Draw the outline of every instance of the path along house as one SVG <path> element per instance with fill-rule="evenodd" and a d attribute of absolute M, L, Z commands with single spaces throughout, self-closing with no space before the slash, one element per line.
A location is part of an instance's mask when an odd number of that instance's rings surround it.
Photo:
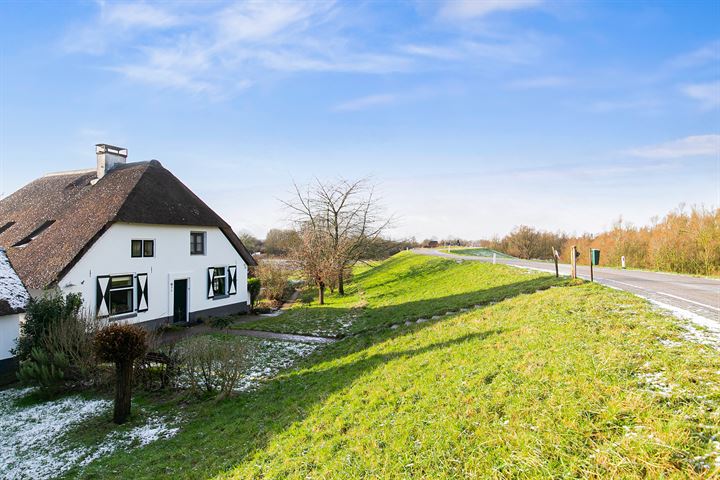
<path fill-rule="evenodd" d="M 248 311 L 247 267 L 257 264 L 229 225 L 169 171 L 156 160 L 127 163 L 127 149 L 99 143 L 96 147 L 97 165 L 96 169 L 47 174 L 0 201 L 0 243 L 19 278 L 34 298 L 49 289 L 81 294 L 86 308 L 92 313 L 112 321 L 123 321 L 153 328 L 165 323 L 181 323 Z M 2 346 L 6 343 L 6 332 L 2 329 Z"/>

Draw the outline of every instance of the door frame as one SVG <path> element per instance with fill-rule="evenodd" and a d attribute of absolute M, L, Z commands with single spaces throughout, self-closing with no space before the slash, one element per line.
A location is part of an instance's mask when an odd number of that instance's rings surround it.
<path fill-rule="evenodd" d="M 174 324 L 174 282 L 177 280 L 186 280 L 187 284 L 186 297 L 186 310 L 185 321 L 187 324 L 190 320 L 191 296 L 191 276 L 190 272 L 169 273 L 168 300 L 168 308 L 169 316 Z"/>

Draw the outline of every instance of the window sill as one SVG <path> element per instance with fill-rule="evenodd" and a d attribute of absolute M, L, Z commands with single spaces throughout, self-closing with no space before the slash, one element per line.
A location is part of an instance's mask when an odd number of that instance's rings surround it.
<path fill-rule="evenodd" d="M 231 296 L 228 294 L 224 294 L 222 295 L 216 295 L 212 297 L 214 299 L 212 300 L 217 300 L 229 298 Z"/>
<path fill-rule="evenodd" d="M 113 322 L 116 321 L 127 320 L 125 319 L 133 318 L 138 316 L 136 312 L 128 312 L 128 313 L 111 316 L 109 317 L 109 321 Z"/>

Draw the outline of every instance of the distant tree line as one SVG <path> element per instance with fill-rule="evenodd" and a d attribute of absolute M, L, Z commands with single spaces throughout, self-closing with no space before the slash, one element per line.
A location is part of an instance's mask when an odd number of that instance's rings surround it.
<path fill-rule="evenodd" d="M 287 257 L 300 243 L 300 238 L 297 231 L 293 229 L 270 229 L 264 240 L 258 238 L 247 232 L 239 232 L 239 237 L 251 253 L 277 257 Z M 381 260 L 407 249 L 417 248 L 421 245 L 413 237 L 402 239 L 392 239 L 381 235 L 363 251 L 362 260 Z"/>
<path fill-rule="evenodd" d="M 620 219 L 616 221 L 608 231 L 597 234 L 571 235 L 561 232 L 549 232 L 525 225 L 518 226 L 505 236 L 487 240 L 471 241 L 452 239 L 439 241 L 441 245 L 476 246 L 491 248 L 519 258 L 552 260 L 552 247 L 560 251 L 561 261 L 568 262 L 572 246 L 576 245 L 580 254 L 579 263 L 588 265 L 590 248 L 597 248 L 601 250 L 600 266 L 621 266 L 621 257 L 625 257 L 627 267 L 706 275 L 720 273 L 720 209 L 707 209 L 699 206 L 687 209 L 682 205 L 660 219 L 655 218 L 649 226 L 637 227 Z"/>

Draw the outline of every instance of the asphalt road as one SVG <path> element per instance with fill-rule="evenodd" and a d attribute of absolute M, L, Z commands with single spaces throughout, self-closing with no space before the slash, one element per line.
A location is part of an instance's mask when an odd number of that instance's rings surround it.
<path fill-rule="evenodd" d="M 720 332 L 720 280 L 685 275 L 609 268 L 594 267 L 594 280 L 608 286 L 628 291 L 648 299 L 661 306 L 669 307 L 679 313 L 683 312 L 699 316 L 710 322 L 701 322 L 710 329 Z M 501 263 L 520 267 L 540 270 L 554 273 L 554 263 L 514 259 L 497 259 L 497 263 Z M 415 249 L 415 253 L 463 260 L 492 262 L 492 258 L 464 255 L 449 254 L 429 249 Z M 584 279 L 590 279 L 590 267 L 580 266 L 577 274 Z M 570 275 L 570 264 L 559 264 L 560 275 Z"/>

